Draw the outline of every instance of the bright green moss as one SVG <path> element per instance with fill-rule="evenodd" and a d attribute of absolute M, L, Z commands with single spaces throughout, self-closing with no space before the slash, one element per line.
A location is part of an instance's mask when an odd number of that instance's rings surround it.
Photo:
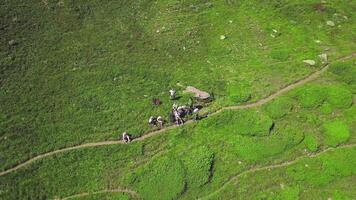
<path fill-rule="evenodd" d="M 331 86 L 327 88 L 327 102 L 331 105 L 337 108 L 349 108 L 352 104 L 352 94 L 349 90 L 344 87 L 340 86 Z"/>
<path fill-rule="evenodd" d="M 307 108 L 314 108 L 319 106 L 323 103 L 326 98 L 326 95 L 325 90 L 323 87 L 316 85 L 312 84 L 307 86 L 306 86 L 297 90 L 296 94 L 299 101 L 302 107 Z"/>
<path fill-rule="evenodd" d="M 213 152 L 208 149 L 207 147 L 203 146 L 202 146 L 188 152 L 186 156 L 182 158 L 186 171 L 186 177 L 187 183 L 189 188 L 196 188 L 205 184 L 208 182 L 211 175 L 211 169 L 213 161 Z"/>
<path fill-rule="evenodd" d="M 234 144 L 237 154 L 241 157 L 246 160 L 252 161 L 256 161 L 264 159 L 271 156 L 276 155 L 280 153 L 301 143 L 304 139 L 304 135 L 302 131 L 291 129 L 287 129 L 282 132 L 278 133 L 274 133 L 274 134 L 268 137 L 239 137 Z"/>
<path fill-rule="evenodd" d="M 228 111 L 224 111 L 221 115 L 210 119 L 206 122 L 209 123 L 211 127 L 215 126 L 219 128 L 218 131 L 227 134 L 236 134 L 250 136 L 266 136 L 270 134 L 270 130 L 273 126 L 273 122 L 272 119 L 262 113 L 257 111 L 245 110 L 234 111 L 229 109 Z"/>
<path fill-rule="evenodd" d="M 286 115 L 292 108 L 292 106 L 291 99 L 284 97 L 282 97 L 275 100 L 271 103 L 270 103 L 265 106 L 264 105 L 264 109 L 269 115 L 269 116 L 273 118 L 273 119 L 277 119 L 282 117 Z"/>
<path fill-rule="evenodd" d="M 324 139 L 325 143 L 329 146 L 335 147 L 345 142 L 349 139 L 350 135 L 350 132 L 348 126 L 343 122 L 339 120 L 333 120 L 335 121 L 331 121 L 324 123 L 323 127 L 324 137 L 325 135 Z"/>
<path fill-rule="evenodd" d="M 320 108 L 321 113 L 326 114 L 330 114 L 332 111 L 332 106 L 328 103 L 324 103 Z"/>
<path fill-rule="evenodd" d="M 316 137 L 312 135 L 308 134 L 306 136 L 305 134 L 304 142 L 305 146 L 311 151 L 313 152 L 317 151 L 320 145 Z"/>
<path fill-rule="evenodd" d="M 185 178 L 184 169 L 182 164 L 179 160 L 169 157 L 164 157 L 155 160 L 151 162 L 145 167 L 140 169 L 138 173 L 136 174 L 134 182 L 135 190 L 139 192 L 145 199 L 152 200 L 160 200 L 175 199 L 184 189 L 185 185 L 184 176 Z"/>

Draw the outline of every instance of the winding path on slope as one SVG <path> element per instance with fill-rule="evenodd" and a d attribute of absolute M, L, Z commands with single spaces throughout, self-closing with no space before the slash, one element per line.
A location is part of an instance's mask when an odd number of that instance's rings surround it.
<path fill-rule="evenodd" d="M 75 198 L 87 196 L 99 194 L 110 193 L 126 193 L 133 197 L 138 197 L 139 195 L 135 192 L 131 190 L 127 189 L 104 189 L 106 190 L 102 190 L 94 192 L 88 192 L 77 194 L 63 198 L 57 199 L 55 200 L 67 200 Z"/>
<path fill-rule="evenodd" d="M 329 63 L 322 68 L 306 77 L 295 82 L 285 87 L 270 95 L 255 102 L 243 105 L 235 106 L 224 107 L 208 115 L 211 116 L 218 114 L 225 110 L 237 110 L 251 108 L 260 106 L 267 103 L 271 101 L 277 97 L 293 89 L 313 80 L 317 78 L 329 68 Z M 69 147 L 38 155 L 18 165 L 1 172 L 0 171 L 0 176 L 2 176 L 12 172 L 18 169 L 28 165 L 40 159 L 56 154 L 83 148 L 95 147 L 111 145 L 120 144 L 124 144 L 120 139 L 115 141 L 106 141 L 90 143 L 83 144 L 71 147 Z M 145 134 L 133 140 L 133 142 L 145 140 L 146 139 L 177 127 L 176 125 L 172 125 L 159 130 L 152 131 Z M 342 57 L 335 61 L 342 60 L 346 60 L 351 58 L 356 57 L 356 52 L 348 56 Z M 193 120 L 189 120 L 184 124 L 189 124 L 193 122 Z"/>
<path fill-rule="evenodd" d="M 288 161 L 277 164 L 264 166 L 260 167 L 254 167 L 249 169 L 229 178 L 226 182 L 224 182 L 222 186 L 208 195 L 198 199 L 201 199 L 199 200 L 205 199 L 209 199 L 223 190 L 230 184 L 237 180 L 240 177 L 246 174 L 265 170 L 269 170 L 279 168 L 286 167 L 296 163 L 301 160 L 303 159 L 316 157 L 331 151 L 356 147 L 356 144 L 347 144 L 349 145 L 345 145 L 334 148 L 332 147 L 327 148 L 322 151 L 319 152 L 311 155 L 305 155 L 298 157 L 293 160 Z M 118 189 L 112 190 L 104 189 L 106 190 L 102 190 L 94 192 L 86 192 L 74 195 L 60 199 L 61 200 L 66 200 L 78 197 L 80 197 L 98 194 L 109 193 L 127 193 L 135 197 L 139 197 L 139 195 L 134 191 L 127 189 Z"/>
<path fill-rule="evenodd" d="M 307 158 L 311 158 L 316 157 L 322 154 L 326 153 L 330 151 L 342 149 L 351 148 L 356 147 L 356 144 L 347 144 L 349 145 L 345 145 L 334 148 L 332 147 L 327 148 L 324 150 L 314 154 L 310 155 L 306 155 L 298 157 L 296 159 L 289 161 L 273 165 L 266 166 L 262 167 L 256 167 L 249 169 L 229 178 L 221 187 L 208 195 L 197 199 L 200 199 L 198 200 L 208 199 L 212 197 L 217 194 L 223 190 L 230 184 L 237 180 L 240 177 L 246 174 L 260 171 L 267 170 L 289 166 L 296 163 L 301 160 Z"/>

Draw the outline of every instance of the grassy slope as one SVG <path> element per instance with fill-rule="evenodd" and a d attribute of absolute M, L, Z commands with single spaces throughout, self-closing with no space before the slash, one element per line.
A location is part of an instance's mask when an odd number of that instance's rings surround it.
<path fill-rule="evenodd" d="M 183 3 L 172 1 L 162 3 L 147 1 L 89 1 L 46 1 L 42 2 L 4 1 L 1 12 L 2 19 L 1 60 L 1 137 L 0 144 L 2 164 L 0 168 L 6 168 L 20 161 L 39 153 L 88 141 L 115 139 L 122 131 L 127 130 L 135 135 L 139 135 L 150 129 L 146 124 L 147 117 L 156 114 L 166 115 L 169 105 L 166 92 L 178 82 L 184 85 L 193 85 L 208 91 L 213 91 L 219 99 L 216 103 L 225 104 L 239 103 L 228 98 L 228 88 L 245 88 L 255 100 L 288 83 L 292 82 L 315 69 L 302 65 L 301 59 L 315 59 L 326 45 L 332 48 L 331 56 L 349 53 L 353 48 L 350 6 L 329 3 L 325 12 L 314 11 L 311 3 L 257 3 L 252 1 L 244 2 L 217 2 L 195 1 Z M 348 21 L 342 18 L 337 22 L 342 28 L 325 26 L 326 19 L 333 19 L 335 12 L 350 16 Z M 153 108 L 150 103 L 152 97 L 161 97 L 164 103 L 160 108 Z M 271 37 L 272 29 L 276 29 L 282 34 L 275 38 Z M 9 40 L 14 40 L 17 44 L 13 46 L 8 45 Z M 220 35 L 226 35 L 227 39 L 223 41 L 219 39 Z M 314 39 L 321 39 L 322 45 L 315 43 Z"/>
<path fill-rule="evenodd" d="M 293 108 L 286 116 L 274 121 L 275 125 L 271 135 L 265 136 L 239 135 L 240 127 L 236 127 L 235 122 L 243 112 L 246 118 L 256 118 L 254 112 L 259 111 L 260 115 L 268 115 L 262 108 L 246 111 L 231 111 L 220 114 L 226 118 L 226 123 L 214 123 L 219 115 L 204 120 L 199 123 L 188 125 L 177 130 L 172 130 L 167 133 L 136 144 L 93 148 L 70 152 L 39 161 L 32 165 L 0 178 L 3 198 L 16 199 L 30 197 L 37 199 L 42 198 L 63 197 L 84 192 L 96 191 L 108 188 L 113 189 L 127 187 L 139 192 L 145 199 L 157 199 L 157 194 L 170 191 L 163 190 L 151 181 L 163 184 L 170 188 L 175 185 L 186 185 L 185 189 L 174 187 L 174 192 L 185 191 L 180 197 L 184 199 L 190 199 L 206 195 L 218 188 L 230 177 L 254 166 L 261 166 L 290 160 L 309 153 L 304 151 L 306 147 L 303 139 L 305 135 L 312 135 L 320 141 L 320 151 L 326 148 L 325 133 L 322 128 L 322 124 L 338 119 L 344 122 L 352 131 L 347 143 L 355 143 L 356 139 L 354 130 L 355 115 L 349 114 L 355 111 L 355 106 L 348 108 L 332 108 L 333 114 L 323 114 L 321 108 L 303 108 L 301 103 L 295 95 L 299 94 L 299 90 L 292 90 L 285 98 L 295 99 L 291 102 Z M 191 156 L 199 163 L 203 163 L 207 156 L 199 156 L 203 145 L 210 150 L 203 150 L 203 152 L 212 152 L 214 156 L 211 164 L 212 170 L 207 167 L 191 167 L 191 162 L 185 162 Z M 201 179 L 208 173 L 208 184 L 203 181 L 201 187 L 195 187 L 196 183 L 188 176 L 190 169 L 203 169 L 207 171 L 196 172 Z M 247 198 L 255 198 L 249 189 L 249 183 L 245 183 L 244 190 L 231 190 L 217 194 L 223 197 L 237 193 Z M 265 178 L 261 191 L 265 191 L 266 195 L 271 190 L 275 191 L 272 186 L 268 187 L 271 181 L 275 184 L 274 179 Z M 324 85 L 324 81 L 331 83 L 333 74 L 329 74 L 311 85 Z M 344 162 L 348 163 L 352 160 L 336 161 L 331 162 L 339 165 L 338 169 L 343 170 Z M 344 183 L 335 188 L 349 194 L 349 189 L 343 187 Z M 296 187 L 303 184 L 289 181 L 287 186 Z M 316 185 L 313 190 L 320 190 L 330 184 L 320 186 Z M 249 182 L 258 181 L 259 177 L 247 179 Z M 354 147 L 350 150 L 342 150 L 353 155 Z M 175 198 L 177 193 L 169 193 L 169 197 Z M 344 175 L 350 177 L 354 172 Z M 337 173 L 331 176 L 339 177 Z M 310 87 L 306 85 L 302 89 Z M 174 167 L 173 170 L 166 167 Z M 161 177 L 157 181 L 155 177 Z M 317 175 L 313 178 L 318 180 Z M 182 173 L 186 174 L 185 179 Z M 327 157 L 328 154 L 322 156 Z"/>
<path fill-rule="evenodd" d="M 208 91 L 213 91 L 218 98 L 216 106 L 240 103 L 229 98 L 229 88 L 242 88 L 250 93 L 252 101 L 268 94 L 316 69 L 305 66 L 300 61 L 304 59 L 315 59 L 326 48 L 330 48 L 329 54 L 334 58 L 354 51 L 354 21 L 352 12 L 356 6 L 352 3 L 328 2 L 324 12 L 315 11 L 313 2 L 239 1 L 218 2 L 196 1 L 181 3 L 174 1 L 162 2 L 140 1 L 93 1 L 89 3 L 82 1 L 44 2 L 3 1 L 1 12 L 1 44 L 0 139 L 0 168 L 4 169 L 35 154 L 88 141 L 115 139 L 125 128 L 137 136 L 150 129 L 145 123 L 149 115 L 158 113 L 165 115 L 169 106 L 166 91 L 178 82 L 184 85 L 193 85 Z M 0 193 L 5 198 L 41 198 L 72 195 L 77 193 L 119 186 L 137 187 L 131 176 L 126 179 L 121 175 L 133 170 L 131 166 L 137 161 L 142 168 L 146 167 L 139 161 L 148 159 L 142 152 L 150 153 L 156 147 L 165 148 L 177 158 L 189 149 L 206 143 L 214 152 L 214 174 L 207 185 L 198 189 L 189 189 L 181 196 L 188 199 L 206 194 L 215 189 L 230 176 L 254 164 L 262 164 L 287 159 L 302 154 L 304 130 L 311 130 L 314 137 L 322 140 L 323 134 L 320 128 L 325 121 L 342 118 L 351 130 L 350 142 L 354 142 L 354 107 L 346 109 L 331 108 L 333 112 L 321 112 L 320 108 L 304 109 L 291 94 L 294 102 L 292 113 L 276 121 L 272 136 L 256 137 L 244 136 L 233 130 L 239 129 L 234 122 L 214 124 L 212 119 L 208 119 L 197 126 L 192 125 L 153 139 L 142 145 L 138 144 L 130 147 L 110 147 L 80 150 L 46 159 L 18 172 L 0 178 L 2 189 Z M 151 97 L 161 97 L 165 103 L 156 109 L 150 105 Z M 338 75 L 330 75 L 317 84 L 328 86 Z M 234 116 L 241 116 L 238 111 L 231 114 L 222 113 L 228 119 L 237 120 Z M 326 19 L 336 21 L 337 27 L 325 26 Z M 281 34 L 274 38 L 270 36 L 275 28 Z M 8 42 L 13 39 L 18 43 L 9 47 Z M 227 35 L 227 40 L 219 40 L 220 35 Z M 316 39 L 322 40 L 321 44 L 314 43 Z M 351 91 L 355 87 L 345 85 Z M 334 16 L 337 11 L 341 16 Z"/>

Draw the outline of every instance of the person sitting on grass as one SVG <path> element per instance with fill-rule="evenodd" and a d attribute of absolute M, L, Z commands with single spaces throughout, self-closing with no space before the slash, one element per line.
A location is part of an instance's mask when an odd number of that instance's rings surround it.
<path fill-rule="evenodd" d="M 128 143 L 131 142 L 130 135 L 125 131 L 124 133 L 123 131 L 122 138 L 123 142 L 124 140 L 124 143 Z"/>
<path fill-rule="evenodd" d="M 170 95 L 170 99 L 173 100 L 177 99 L 176 98 L 176 91 L 172 89 L 170 90 L 169 91 Z"/>
<path fill-rule="evenodd" d="M 153 116 L 151 116 L 148 121 L 150 125 L 158 126 L 157 125 L 157 118 Z"/>
<path fill-rule="evenodd" d="M 193 119 L 196 121 L 200 120 L 201 118 L 199 115 L 199 108 L 195 108 L 193 111 L 194 115 L 195 114 Z"/>

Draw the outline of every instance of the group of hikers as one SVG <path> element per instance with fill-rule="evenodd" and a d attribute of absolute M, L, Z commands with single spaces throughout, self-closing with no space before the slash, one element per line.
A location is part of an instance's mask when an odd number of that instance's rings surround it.
<path fill-rule="evenodd" d="M 173 103 L 172 109 L 170 113 L 169 114 L 169 118 L 172 123 L 176 123 L 177 126 L 184 124 L 184 118 L 185 116 L 194 114 L 193 120 L 199 120 L 203 117 L 200 117 L 198 113 L 202 106 L 194 104 L 194 101 L 191 97 L 191 101 L 189 106 L 179 106 L 175 103 Z M 165 121 L 162 116 L 151 116 L 148 121 L 149 125 L 155 126 L 161 129 L 164 125 Z M 128 143 L 132 140 L 129 134 L 125 131 L 122 135 L 122 140 L 126 143 Z M 176 91 L 172 89 L 170 90 L 169 91 L 170 99 L 173 101 L 177 99 L 176 92 Z"/>

